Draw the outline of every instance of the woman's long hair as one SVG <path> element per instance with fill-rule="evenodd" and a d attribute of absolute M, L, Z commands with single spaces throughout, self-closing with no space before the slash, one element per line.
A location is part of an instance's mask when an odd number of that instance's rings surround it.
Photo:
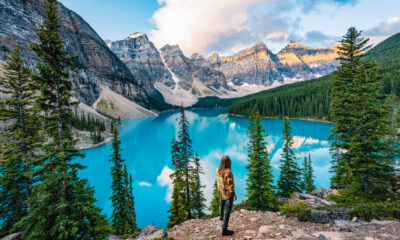
<path fill-rule="evenodd" d="M 221 161 L 220 166 L 219 166 L 217 171 L 218 173 L 218 175 L 222 176 L 228 171 L 226 170 L 231 170 L 231 158 L 230 160 L 229 156 L 225 155 L 221 158 Z"/>

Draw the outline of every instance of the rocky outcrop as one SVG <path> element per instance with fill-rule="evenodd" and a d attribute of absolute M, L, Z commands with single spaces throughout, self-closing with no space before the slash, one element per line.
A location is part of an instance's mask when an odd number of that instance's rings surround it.
<path fill-rule="evenodd" d="M 309 194 L 317 197 L 325 199 L 329 199 L 329 197 L 331 194 L 336 195 L 339 193 L 338 190 L 330 188 L 326 189 L 321 187 L 317 189 L 316 189 L 310 193 Z"/>
<path fill-rule="evenodd" d="M 123 40 L 111 42 L 108 43 L 110 48 L 126 65 L 138 81 L 140 85 L 146 89 L 150 94 L 154 89 L 154 82 L 161 82 L 170 87 L 174 87 L 175 84 L 170 73 L 169 73 L 159 52 L 152 42 L 148 38 L 146 34 L 134 33 Z"/>
<path fill-rule="evenodd" d="M 336 203 L 330 200 L 322 198 L 308 194 L 299 193 L 295 193 L 299 200 L 305 203 L 306 203 L 312 207 L 328 206 L 336 204 Z"/>
<path fill-rule="evenodd" d="M 250 211 L 242 209 L 232 213 L 229 224 L 229 229 L 234 230 L 234 235 L 225 237 L 221 236 L 221 228 L 222 222 L 218 217 L 206 220 L 189 220 L 179 225 L 175 226 L 172 230 L 168 232 L 168 236 L 178 240 L 183 239 L 300 239 L 304 240 L 313 239 L 340 239 L 344 240 L 349 239 L 397 239 L 400 234 L 400 222 L 396 221 L 378 221 L 380 224 L 369 224 L 371 225 L 361 224 L 356 226 L 348 231 L 344 231 L 334 223 L 327 223 L 327 224 L 308 222 L 300 222 L 294 217 L 288 217 L 282 216 L 277 212 Z"/>
<path fill-rule="evenodd" d="M 77 56 L 77 60 L 74 63 L 74 67 L 71 71 L 70 76 L 74 89 L 73 96 L 88 105 L 92 105 L 97 99 L 100 93 L 99 85 L 108 86 L 118 93 L 143 106 L 147 106 L 147 99 L 145 91 L 136 83 L 134 77 L 125 65 L 108 47 L 87 22 L 74 12 L 59 4 L 58 8 L 61 26 L 60 29 L 60 38 L 64 40 L 67 50 L 71 56 Z M 22 50 L 23 57 L 27 60 L 28 65 L 33 68 L 38 59 L 34 53 L 30 50 L 30 44 L 38 42 L 37 33 L 44 18 L 44 10 L 42 6 L 43 0 L 0 0 L 0 46 L 0 59 L 4 53 L 18 44 Z"/>
<path fill-rule="evenodd" d="M 168 235 L 168 233 L 163 229 L 157 228 L 156 226 L 152 225 L 148 226 L 147 226 L 141 230 L 139 235 L 134 239 L 139 240 L 151 240 L 151 239 L 167 237 Z"/>
<path fill-rule="evenodd" d="M 311 212 L 310 216 L 312 221 L 318 223 L 326 223 L 333 222 L 336 220 L 346 220 L 350 217 L 347 211 L 348 210 L 342 209 L 322 210 L 319 210 L 313 209 Z"/>
<path fill-rule="evenodd" d="M 2 238 L 1 240 L 21 240 L 22 238 L 22 233 L 15 233 L 10 235 L 9 235 Z"/>

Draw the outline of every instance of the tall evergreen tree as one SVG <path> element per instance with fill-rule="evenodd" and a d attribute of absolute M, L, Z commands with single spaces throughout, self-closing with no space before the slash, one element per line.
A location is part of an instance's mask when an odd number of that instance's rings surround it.
<path fill-rule="evenodd" d="M 181 173 L 182 177 L 182 182 L 184 194 L 183 196 L 185 209 L 187 213 L 187 218 L 190 219 L 192 218 L 192 199 L 191 186 L 193 179 L 193 172 L 194 170 L 192 165 L 193 157 L 192 142 L 189 135 L 189 123 L 185 115 L 185 111 L 182 104 L 180 107 L 179 128 L 178 135 L 179 155 L 180 153 L 179 162 L 175 166 L 175 170 Z"/>
<path fill-rule="evenodd" d="M 124 236 L 132 233 L 136 231 L 135 215 L 134 208 L 133 196 L 131 190 L 131 181 L 125 166 L 124 164 L 125 160 L 121 156 L 121 147 L 120 149 L 121 142 L 119 138 L 118 132 L 117 128 L 114 128 L 112 146 L 113 151 L 110 157 L 110 161 L 114 164 L 111 168 L 112 182 L 111 189 L 112 187 L 112 195 L 110 198 L 112 202 L 113 211 L 111 217 L 111 223 L 114 233 L 119 236 Z"/>
<path fill-rule="evenodd" d="M 384 102 L 385 96 L 381 92 L 382 87 L 381 78 L 377 73 L 376 63 L 370 60 L 365 60 L 365 51 L 369 49 L 368 40 L 361 37 L 361 32 L 354 28 L 350 28 L 344 37 L 339 48 L 339 58 L 341 65 L 335 72 L 335 77 L 333 81 L 331 114 L 335 124 L 332 133 L 336 138 L 332 145 L 338 149 L 335 161 L 333 163 L 334 176 L 331 184 L 348 189 L 342 192 L 349 194 L 348 199 L 386 199 L 388 195 L 388 187 L 393 182 L 394 168 L 394 156 L 389 153 L 392 148 L 389 141 L 391 135 L 389 108 Z"/>
<path fill-rule="evenodd" d="M 43 5 L 45 9 L 45 19 L 38 33 L 40 43 L 32 45 L 33 50 L 40 59 L 37 63 L 38 74 L 34 76 L 35 83 L 39 86 L 40 90 L 38 104 L 43 114 L 45 132 L 49 140 L 43 147 L 44 156 L 41 165 L 37 170 L 40 180 L 39 184 L 33 186 L 31 199 L 32 205 L 30 214 L 22 219 L 17 225 L 24 228 L 23 239 L 72 239 L 105 238 L 107 223 L 104 216 L 100 214 L 100 209 L 95 206 L 94 192 L 93 188 L 88 186 L 87 180 L 78 178 L 78 170 L 82 168 L 81 164 L 73 163 L 74 158 L 82 156 L 75 146 L 76 142 L 68 125 L 71 114 L 71 107 L 75 104 L 70 101 L 72 84 L 68 79 L 67 68 L 71 66 L 72 59 L 68 55 L 63 42 L 59 36 L 60 25 L 57 10 L 57 0 L 46 0 Z"/>
<path fill-rule="evenodd" d="M 278 185 L 279 195 L 283 197 L 288 197 L 294 192 L 301 192 L 301 171 L 296 161 L 294 153 L 292 149 L 293 142 L 293 138 L 291 134 L 291 128 L 289 124 L 289 120 L 286 116 L 284 119 L 284 124 L 282 128 L 283 132 L 283 136 L 284 144 L 281 155 L 280 176 L 278 181 Z"/>
<path fill-rule="evenodd" d="M 176 170 L 169 176 L 172 180 L 173 184 L 173 190 L 171 206 L 168 212 L 170 213 L 169 220 L 167 224 L 168 227 L 172 227 L 177 224 L 181 223 L 187 219 L 187 215 L 185 211 L 184 204 L 184 200 L 182 197 L 183 184 L 182 177 L 183 173 L 181 165 L 179 144 L 177 140 L 173 137 L 171 150 L 172 164 Z"/>
<path fill-rule="evenodd" d="M 304 157 L 302 169 L 302 178 L 301 187 L 304 192 L 307 193 L 311 192 L 316 189 L 314 182 L 313 170 L 312 166 L 312 162 L 310 154 L 309 154 L 308 158 L 306 157 Z"/>
<path fill-rule="evenodd" d="M 126 209 L 127 215 L 125 231 L 125 235 L 129 235 L 134 233 L 137 229 L 136 220 L 135 206 L 133 192 L 133 179 L 131 174 L 128 174 L 127 168 L 125 164 L 124 165 L 124 185 L 127 192 L 126 197 Z"/>
<path fill-rule="evenodd" d="M 168 227 L 171 228 L 174 226 L 183 222 L 187 219 L 187 216 L 183 202 L 185 201 L 182 198 L 181 190 L 177 184 L 174 184 L 173 187 L 172 200 L 170 209 L 168 211 L 170 214 L 169 218 L 169 222 L 167 224 Z"/>
<path fill-rule="evenodd" d="M 195 218 L 199 219 L 205 216 L 204 210 L 206 207 L 205 202 L 206 200 L 204 196 L 203 190 L 202 190 L 205 186 L 201 184 L 200 175 L 204 173 L 200 163 L 200 159 L 197 153 L 194 156 L 194 172 L 193 176 L 194 180 L 192 183 L 192 204 L 193 214 Z"/>
<path fill-rule="evenodd" d="M 32 186 L 37 180 L 33 175 L 38 157 L 38 149 L 43 141 L 40 131 L 40 122 L 38 116 L 38 112 L 34 105 L 37 93 L 31 78 L 31 71 L 24 64 L 19 47 L 16 47 L 10 54 L 5 56 L 6 60 L 4 76 L 0 78 L 0 92 L 6 96 L 5 98 L 0 100 L 0 110 L 1 120 L 5 126 L 0 133 L 0 141 L 2 158 L 3 162 L 0 166 L 0 217 L 2 224 L 0 232 L 0 236 L 9 234 L 13 226 L 22 218 L 28 214 L 31 206 L 30 201 Z M 23 229 L 13 229 L 13 231 L 20 231 Z"/>
<path fill-rule="evenodd" d="M 211 216 L 218 216 L 220 214 L 219 211 L 220 200 L 218 194 L 217 185 L 216 181 L 214 184 L 213 191 L 213 197 L 210 204 L 209 211 L 211 212 Z"/>
<path fill-rule="evenodd" d="M 338 49 L 338 59 L 341 64 L 335 72 L 332 81 L 332 87 L 330 113 L 332 121 L 335 123 L 330 136 L 331 141 L 332 163 L 332 171 L 334 174 L 331 180 L 333 186 L 341 188 L 350 186 L 344 177 L 344 165 L 350 161 L 351 155 L 348 151 L 349 147 L 350 139 L 353 134 L 354 128 L 355 127 L 352 122 L 355 112 L 353 106 L 354 98 L 353 100 L 354 81 L 355 77 L 358 73 L 362 64 L 362 59 L 365 55 L 365 52 L 371 47 L 368 43 L 368 39 L 361 38 L 361 33 L 354 28 L 349 28 L 349 30 L 340 42 Z"/>
<path fill-rule="evenodd" d="M 249 125 L 247 134 L 249 138 L 248 149 L 248 157 L 249 163 L 246 167 L 248 171 L 247 185 L 246 189 L 248 198 L 247 203 L 249 207 L 258 210 L 271 210 L 276 208 L 277 201 L 274 196 L 273 187 L 273 176 L 266 146 L 266 142 L 265 138 L 268 136 L 262 126 L 259 114 L 258 112 L 250 114 Z"/>

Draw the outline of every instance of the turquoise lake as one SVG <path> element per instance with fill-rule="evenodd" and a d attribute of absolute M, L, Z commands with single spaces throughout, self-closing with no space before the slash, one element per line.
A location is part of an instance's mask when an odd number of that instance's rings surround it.
<path fill-rule="evenodd" d="M 151 224 L 164 227 L 168 219 L 169 200 L 172 193 L 172 188 L 169 175 L 172 171 L 170 151 L 172 136 L 177 130 L 177 122 L 178 112 L 165 112 L 156 117 L 123 121 L 122 126 L 119 130 L 122 144 L 122 155 L 126 162 L 128 170 L 133 175 L 137 222 L 138 226 L 142 227 Z M 189 132 L 193 142 L 193 149 L 199 154 L 205 174 L 201 177 L 202 183 L 206 186 L 204 190 L 207 201 L 211 199 L 213 184 L 216 178 L 216 169 L 223 154 L 229 155 L 232 160 L 232 168 L 235 179 L 235 186 L 239 203 L 245 196 L 245 182 L 247 171 L 245 167 L 247 163 L 247 134 L 248 118 L 227 116 L 226 109 L 220 108 L 216 109 L 201 109 L 185 111 L 190 122 Z M 291 120 L 292 134 L 294 138 L 293 148 L 300 164 L 305 155 L 311 154 L 315 173 L 315 179 L 317 187 L 329 187 L 329 177 L 330 159 L 328 137 L 331 128 L 331 124 L 313 121 Z M 82 150 L 86 157 L 78 161 L 88 167 L 80 171 L 80 176 L 88 179 L 90 184 L 95 187 L 95 196 L 98 201 L 97 205 L 102 208 L 104 213 L 110 216 L 112 211 L 110 198 L 111 192 L 111 179 L 110 170 L 111 164 L 108 160 L 111 153 L 111 143 L 90 149 Z M 279 163 L 282 145 L 281 133 L 282 119 L 263 119 L 262 124 L 269 135 L 267 139 L 269 156 L 273 167 L 274 176 L 277 181 L 279 174 Z"/>

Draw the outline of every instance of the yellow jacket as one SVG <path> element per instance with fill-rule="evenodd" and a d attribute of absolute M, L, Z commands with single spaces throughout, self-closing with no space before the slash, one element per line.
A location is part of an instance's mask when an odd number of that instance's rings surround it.
<path fill-rule="evenodd" d="M 234 189 L 234 180 L 233 175 L 231 170 L 227 170 L 221 177 L 218 173 L 218 169 L 217 172 L 217 189 L 218 195 L 221 200 L 227 200 L 232 197 L 233 197 Z"/>

